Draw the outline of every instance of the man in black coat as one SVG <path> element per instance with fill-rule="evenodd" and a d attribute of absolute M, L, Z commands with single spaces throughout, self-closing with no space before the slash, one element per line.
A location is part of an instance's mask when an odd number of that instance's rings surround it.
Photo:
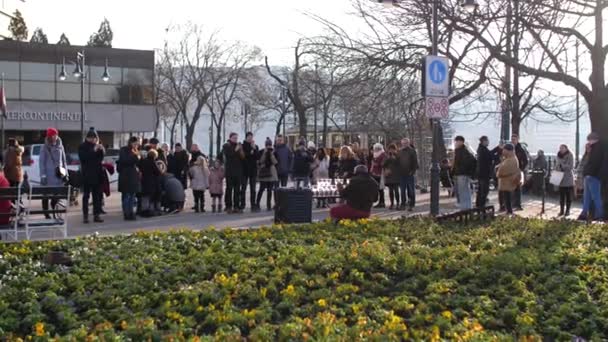
<path fill-rule="evenodd" d="M 101 187 L 102 177 L 102 172 L 105 172 L 102 166 L 105 153 L 104 147 L 100 144 L 97 132 L 91 127 L 84 142 L 79 146 L 79 157 L 81 164 L 82 181 L 83 191 L 82 205 L 83 215 L 83 223 L 89 223 L 88 217 L 89 211 L 89 197 L 93 197 L 93 208 L 94 222 L 102 223 L 103 221 L 100 216 L 102 209 L 102 191 Z"/>
<path fill-rule="evenodd" d="M 252 132 L 246 132 L 246 138 L 242 145 L 243 151 L 245 158 L 243 161 L 243 176 L 240 203 L 240 208 L 243 209 L 246 207 L 246 201 L 245 196 L 248 183 L 250 190 L 250 202 L 252 211 L 260 211 L 256 204 L 257 163 L 260 157 L 259 149 L 254 141 Z"/>
<path fill-rule="evenodd" d="M 476 200 L 476 208 L 484 208 L 487 203 L 487 199 L 489 192 L 490 181 L 494 175 L 493 169 L 497 163 L 500 147 L 497 147 L 492 150 L 489 150 L 489 140 L 487 136 L 482 136 L 479 141 L 480 141 L 477 151 L 477 165 L 476 174 L 478 182 L 478 190 Z"/>
<path fill-rule="evenodd" d="M 243 175 L 243 161 L 245 158 L 242 145 L 238 141 L 238 134 L 234 132 L 230 134 L 229 139 L 223 146 L 221 155 L 219 156 L 220 160 L 224 163 L 226 183 L 225 205 L 227 213 L 242 213 L 242 211 L 239 207 L 241 202 L 240 198 Z"/>
<path fill-rule="evenodd" d="M 475 174 L 476 166 L 476 161 L 475 157 L 468 149 L 465 144 L 465 139 L 461 136 L 457 136 L 454 141 L 455 145 L 453 169 L 453 173 L 456 181 L 459 206 L 461 210 L 467 210 L 472 208 L 471 187 L 471 181 Z"/>
<path fill-rule="evenodd" d="M 522 145 L 518 134 L 512 134 L 511 139 L 511 143 L 514 145 L 516 157 L 518 161 L 520 169 L 524 174 L 523 179 L 525 183 L 526 176 L 525 178 L 525 173 L 529 160 L 528 153 Z M 514 201 L 513 206 L 515 210 L 521 211 L 523 210 L 521 201 L 522 195 L 522 190 L 520 185 L 514 192 Z"/>
<path fill-rule="evenodd" d="M 207 156 L 203 153 L 202 153 L 198 144 L 192 144 L 190 150 L 190 162 L 189 166 L 192 167 L 190 166 L 194 165 L 198 158 L 198 157 L 202 156 L 203 158 L 207 159 Z"/>
<path fill-rule="evenodd" d="M 174 161 L 174 168 L 173 173 L 176 178 L 181 182 L 184 189 L 187 189 L 187 176 L 189 168 L 189 155 L 187 151 L 183 149 L 181 143 L 175 143 L 175 152 L 173 153 Z"/>

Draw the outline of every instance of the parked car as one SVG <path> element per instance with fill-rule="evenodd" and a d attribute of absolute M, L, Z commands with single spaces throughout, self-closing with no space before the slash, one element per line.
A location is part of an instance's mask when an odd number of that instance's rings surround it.
<path fill-rule="evenodd" d="M 25 145 L 25 150 L 22 158 L 23 160 L 23 167 L 24 173 L 27 173 L 29 182 L 34 185 L 40 185 L 40 180 L 39 159 L 41 150 L 44 145 L 42 144 Z M 67 169 L 71 171 L 80 171 L 80 162 L 78 153 L 73 153 L 67 152 L 66 155 Z M 118 181 L 118 175 L 115 171 L 114 175 L 110 176 L 110 182 L 113 183 Z"/>

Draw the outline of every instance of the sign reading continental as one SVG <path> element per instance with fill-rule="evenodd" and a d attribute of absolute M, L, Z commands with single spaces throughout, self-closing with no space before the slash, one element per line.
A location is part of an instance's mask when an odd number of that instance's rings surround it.
<path fill-rule="evenodd" d="M 68 112 L 31 112 L 27 111 L 25 112 L 7 111 L 7 120 L 18 121 L 80 121 L 80 113 Z"/>

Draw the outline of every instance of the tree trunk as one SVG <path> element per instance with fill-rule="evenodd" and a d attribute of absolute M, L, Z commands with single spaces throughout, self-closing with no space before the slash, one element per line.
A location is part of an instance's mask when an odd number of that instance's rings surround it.
<path fill-rule="evenodd" d="M 299 127 L 299 131 L 300 137 L 298 137 L 298 141 L 302 137 L 307 140 L 307 121 L 306 110 L 302 108 L 301 108 L 297 110 L 298 115 Z"/>
<path fill-rule="evenodd" d="M 515 134 L 519 135 L 520 133 L 521 119 L 521 115 L 516 115 L 516 110 L 515 107 L 514 107 L 511 119 L 511 123 L 512 135 Z M 517 112 L 519 114 L 522 112 L 518 111 Z"/>
<path fill-rule="evenodd" d="M 221 153 L 222 145 L 222 129 L 221 129 L 224 118 L 225 117 L 221 116 L 218 121 L 218 125 L 216 126 L 217 130 L 216 139 L 216 156 L 219 157 Z"/>
<path fill-rule="evenodd" d="M 176 114 L 171 127 L 170 142 L 170 147 L 171 149 L 174 147 L 175 141 L 175 129 L 179 118 L 179 114 Z"/>
<path fill-rule="evenodd" d="M 192 125 L 188 125 L 186 131 L 186 146 L 188 151 L 190 151 L 193 143 L 193 138 L 195 133 L 195 129 L 196 125 L 194 124 L 190 124 Z"/>
<path fill-rule="evenodd" d="M 285 113 L 282 113 L 279 119 L 277 124 L 275 133 L 275 137 L 279 135 L 282 127 L 283 122 L 285 119 Z"/>
<path fill-rule="evenodd" d="M 330 147 L 331 143 L 328 143 L 327 139 L 328 137 L 328 109 L 327 111 L 324 107 L 323 116 L 323 131 L 322 136 L 324 148 Z"/>

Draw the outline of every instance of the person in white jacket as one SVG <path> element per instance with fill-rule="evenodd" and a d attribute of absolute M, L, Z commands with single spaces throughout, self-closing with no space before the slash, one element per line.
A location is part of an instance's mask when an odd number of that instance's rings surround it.
<path fill-rule="evenodd" d="M 318 181 L 322 179 L 329 179 L 329 171 L 330 159 L 329 157 L 323 148 L 319 148 L 316 152 L 313 162 L 311 166 L 312 170 L 312 184 L 317 184 Z M 326 199 L 319 199 L 317 204 L 317 208 L 324 207 L 326 206 Z"/>
<path fill-rule="evenodd" d="M 330 160 L 328 156 L 323 148 L 319 148 L 316 152 L 312 166 L 312 172 L 313 184 L 316 184 L 318 180 L 323 179 L 329 179 L 329 166 Z"/>
<path fill-rule="evenodd" d="M 194 208 L 195 212 L 205 213 L 204 204 L 204 198 L 205 192 L 209 187 L 209 178 L 210 172 L 207 161 L 203 156 L 199 156 L 194 164 L 190 167 L 189 171 L 189 175 L 191 180 L 191 186 L 193 194 L 194 200 Z"/>

